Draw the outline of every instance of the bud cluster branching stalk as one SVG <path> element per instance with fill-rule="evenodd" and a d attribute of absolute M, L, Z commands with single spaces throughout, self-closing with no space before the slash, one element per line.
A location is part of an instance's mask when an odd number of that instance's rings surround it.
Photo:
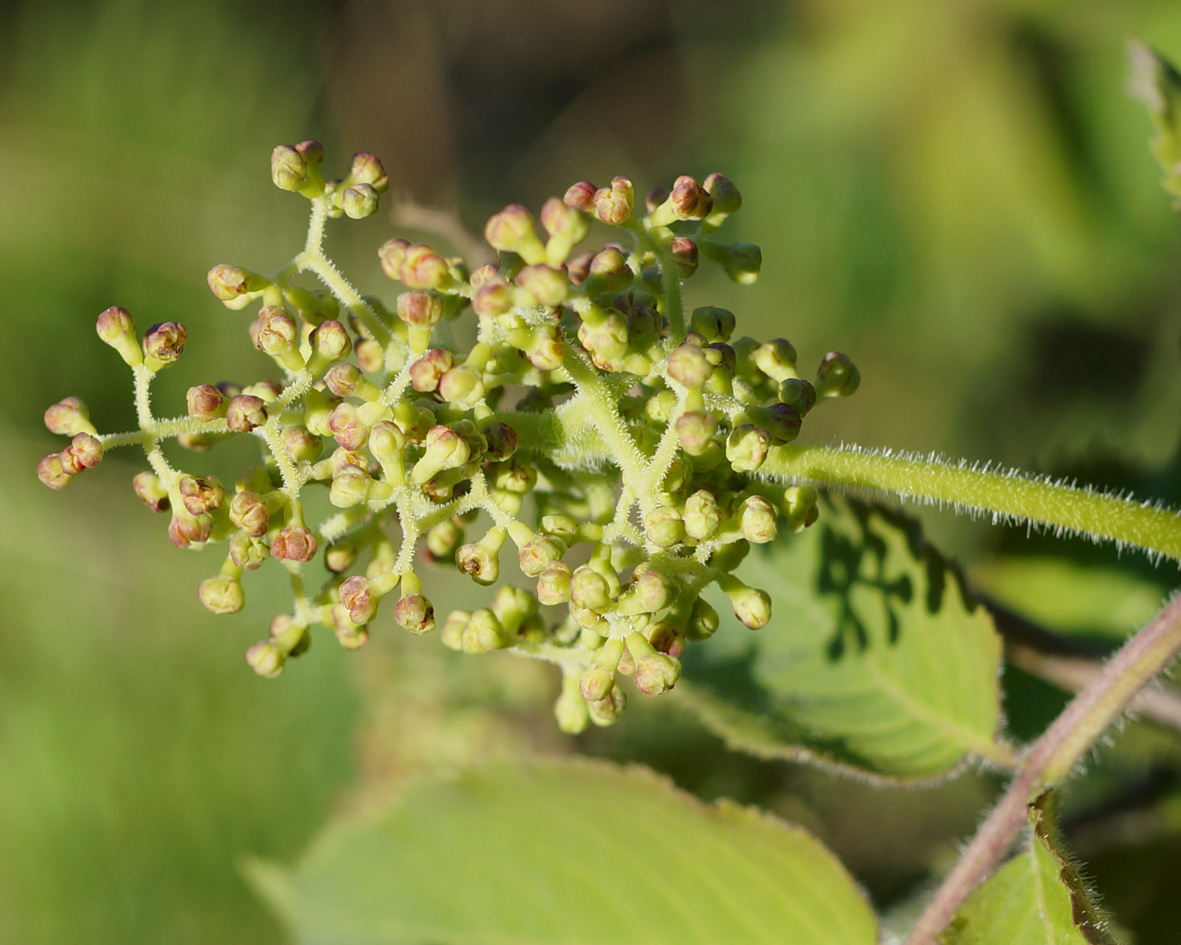
<path fill-rule="evenodd" d="M 817 519 L 815 484 L 842 483 L 969 504 L 976 482 L 944 466 L 937 493 L 886 457 L 796 446 L 802 423 L 818 403 L 854 393 L 860 376 L 847 355 L 832 351 L 802 374 L 791 342 L 737 336 L 734 313 L 711 305 L 685 310 L 682 287 L 703 265 L 716 264 L 739 285 L 754 282 L 762 265 L 759 247 L 718 235 L 743 202 L 735 185 L 723 176 L 682 177 L 637 204 L 632 181 L 618 176 L 602 187 L 580 181 L 533 213 L 513 204 L 488 219 L 483 235 L 499 259 L 474 269 L 428 245 L 392 237 L 377 252 L 381 272 L 395 285 L 386 299 L 360 295 L 323 251 L 328 220 L 372 216 L 390 183 L 377 157 L 359 152 L 343 178 L 325 179 L 323 146 L 309 140 L 272 153 L 273 183 L 311 201 L 307 242 L 291 262 L 270 276 L 228 263 L 208 272 L 211 294 L 242 317 L 244 332 L 271 364 L 270 376 L 250 384 L 198 382 L 186 394 L 186 416 L 158 419 L 151 407 L 151 382 L 182 357 L 189 333 L 179 322 L 158 322 L 140 336 L 128 311 L 113 306 L 98 317 L 97 332 L 133 372 L 138 430 L 100 435 L 80 400 L 68 397 L 45 412 L 46 426 L 71 442 L 39 464 L 41 481 L 60 489 L 119 445 L 140 445 L 149 465 L 132 483 L 144 505 L 169 518 L 168 535 L 177 547 L 223 547 L 223 564 L 199 587 L 200 602 L 216 615 L 242 610 L 245 575 L 275 560 L 289 575 L 293 604 L 246 653 L 258 674 L 273 677 L 310 645 L 312 626 L 327 627 L 348 650 L 363 647 L 380 612 L 414 635 L 438 629 L 445 645 L 470 654 L 504 649 L 559 664 L 563 680 L 555 712 L 566 732 L 614 722 L 627 705 L 621 675 L 645 696 L 668 692 L 678 680 L 684 647 L 712 635 L 720 620 L 701 592 L 716 583 L 741 623 L 756 631 L 771 620 L 771 596 L 733 573 L 753 545 L 805 529 Z M 171 437 L 198 453 L 235 434 L 253 437 L 262 460 L 229 483 L 170 465 L 159 445 Z M 490 591 L 487 607 L 436 615 L 428 566 L 453 567 Z M 323 489 L 335 511 L 320 522 L 310 520 L 305 497 Z M 475 343 L 466 351 L 447 341 L 460 320 L 475 324 Z M 581 250 L 597 229 L 607 240 Z M 310 581 L 313 562 L 328 578 Z"/>

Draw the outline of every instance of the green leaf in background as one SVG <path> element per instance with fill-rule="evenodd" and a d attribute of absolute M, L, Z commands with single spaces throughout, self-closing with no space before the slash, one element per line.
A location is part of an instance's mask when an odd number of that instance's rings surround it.
<path fill-rule="evenodd" d="M 879 778 L 913 780 L 942 776 L 968 753 L 1006 763 L 1008 752 L 994 740 L 1000 717 L 997 669 L 1001 645 L 987 612 L 967 602 L 957 574 L 921 540 L 916 522 L 900 514 L 852 500 L 829 498 L 816 525 L 746 560 L 741 571 L 744 581 L 773 593 L 773 621 L 754 635 L 726 614 L 723 626 L 708 644 L 689 650 L 683 686 L 690 706 L 733 746 L 765 757 L 807 757 Z"/>
<path fill-rule="evenodd" d="M 256 885 L 290 924 L 300 945 L 674 945 L 805 942 L 811 945 L 873 945 L 878 940 L 872 911 L 838 861 L 807 833 L 764 814 L 726 802 L 706 806 L 649 771 L 583 760 L 537 760 L 499 764 L 449 780 L 428 779 L 411 786 L 390 810 L 329 829 L 294 871 L 256 862 L 249 870 Z"/>
<path fill-rule="evenodd" d="M 1059 849 L 1050 811 L 1051 794 L 1046 793 L 1028 808 L 1033 836 L 1030 849 L 1010 861 L 971 895 L 941 938 L 941 945 L 1107 945 L 1116 941 L 1095 909 L 1077 871 Z"/>

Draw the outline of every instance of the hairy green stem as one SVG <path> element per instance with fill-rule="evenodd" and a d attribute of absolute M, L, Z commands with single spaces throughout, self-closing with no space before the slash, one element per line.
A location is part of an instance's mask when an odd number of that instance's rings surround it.
<path fill-rule="evenodd" d="M 1173 509 L 1007 470 L 997 470 L 929 457 L 866 451 L 856 447 L 828 448 L 793 444 L 773 449 L 760 471 L 775 478 L 871 490 L 918 501 L 953 507 L 957 511 L 990 514 L 996 522 L 1015 523 L 1025 522 L 1097 540 L 1106 539 L 1140 548 L 1152 554 L 1181 560 L 1181 516 Z"/>
<path fill-rule="evenodd" d="M 1170 664 L 1181 649 L 1181 595 L 1176 596 L 1113 656 L 1091 683 L 1081 692 L 1027 752 L 1009 788 L 939 888 L 907 938 L 907 945 L 936 945 L 940 932 L 947 926 L 964 900 L 999 864 L 1026 823 L 1026 806 L 1045 790 L 1060 783 L 1072 772 L 1098 737 L 1118 718 L 1135 695 Z"/>

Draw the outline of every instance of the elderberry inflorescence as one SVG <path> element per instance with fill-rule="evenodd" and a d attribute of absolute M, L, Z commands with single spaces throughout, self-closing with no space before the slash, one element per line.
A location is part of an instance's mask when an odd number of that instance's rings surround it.
<path fill-rule="evenodd" d="M 582 181 L 544 204 L 537 219 L 522 205 L 510 205 L 489 219 L 483 234 L 500 259 L 474 270 L 426 245 L 391 238 L 378 250 L 381 269 L 403 288 L 391 307 L 357 294 L 320 249 L 326 218 L 371 216 L 389 181 L 375 156 L 358 153 L 343 180 L 324 180 L 322 145 L 311 141 L 274 149 L 274 184 L 312 201 L 308 247 L 271 277 L 232 265 L 217 265 L 207 275 L 211 292 L 230 309 L 256 308 L 249 338 L 277 365 L 280 381 L 203 383 L 188 389 L 186 417 L 158 421 L 148 406 L 151 378 L 181 358 L 188 333 L 180 323 L 158 323 L 138 339 L 131 315 L 117 307 L 99 315 L 98 333 L 134 371 L 140 430 L 99 436 L 80 400 L 68 397 L 45 412 L 48 428 L 73 440 L 39 465 L 42 482 L 59 489 L 117 445 L 140 444 L 152 468 L 135 476 L 134 491 L 152 511 L 170 514 L 169 537 L 180 548 L 224 543 L 228 551 L 219 573 L 200 584 L 199 599 L 213 613 L 235 613 L 244 606 L 243 574 L 275 558 L 290 574 L 294 604 L 246 654 L 256 673 L 272 677 L 309 646 L 311 625 L 326 625 L 346 648 L 362 647 L 381 608 L 412 634 L 429 633 L 437 623 L 419 562 L 453 565 L 480 585 L 498 586 L 486 609 L 453 612 L 439 623 L 444 644 L 471 654 L 506 648 L 555 662 L 564 676 L 555 714 L 567 732 L 614 721 L 625 708 L 622 673 L 645 695 L 672 689 L 686 643 L 710 637 L 720 621 L 700 592 L 717 583 L 743 624 L 757 630 L 770 620 L 770 597 L 733 574 L 750 547 L 811 525 L 817 515 L 813 489 L 759 474 L 767 456 L 791 443 L 815 402 L 855 391 L 858 373 L 844 354 L 826 354 L 811 380 L 798 375 L 796 350 L 785 340 L 733 339 L 736 317 L 722 307 L 682 308 L 682 283 L 708 260 L 740 284 L 754 282 L 762 260 L 757 245 L 719 240 L 715 233 L 742 204 L 737 188 L 724 176 L 681 177 L 637 210 L 631 180 L 619 176 L 602 188 Z M 172 468 L 159 447 L 167 437 L 199 450 L 231 434 L 251 434 L 262 447 L 262 465 L 242 471 L 229 490 L 214 478 Z M 323 486 L 335 511 L 317 524 L 309 523 L 304 489 Z M 592 251 L 574 253 L 597 221 L 614 228 L 615 239 Z M 530 589 L 502 579 L 501 564 L 512 553 Z M 319 559 L 328 575 L 319 591 L 307 590 L 308 565 Z M 326 288 L 315 292 L 294 283 L 302 271 L 317 276 Z M 475 341 L 465 348 L 450 342 L 466 325 Z"/>

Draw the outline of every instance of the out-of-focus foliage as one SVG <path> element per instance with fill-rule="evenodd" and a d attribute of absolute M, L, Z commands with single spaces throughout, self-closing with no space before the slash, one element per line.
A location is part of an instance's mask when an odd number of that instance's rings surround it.
<path fill-rule="evenodd" d="M 257 364 L 242 341 L 246 328 L 206 294 L 202 275 L 215 262 L 281 262 L 303 211 L 270 192 L 266 159 L 273 144 L 317 136 L 334 152 L 376 151 L 408 198 L 458 213 L 470 229 L 509 200 L 536 206 L 574 181 L 629 173 L 642 188 L 683 170 L 727 172 L 745 194 L 743 238 L 762 243 L 765 274 L 754 288 L 702 287 L 702 295 L 733 308 L 752 335 L 787 335 L 811 363 L 837 342 L 861 367 L 863 392 L 810 435 L 950 453 L 1073 474 L 1177 502 L 1181 225 L 1160 193 L 1142 110 L 1124 94 L 1123 38 L 1129 34 L 1181 56 L 1181 16 L 1173 0 L 970 0 L 749 0 L 745 3 L 347 0 L 338 3 L 114 0 L 24 3 L 8 9 L 0 42 L 0 169 L 7 182 L 0 250 L 4 278 L 6 370 L 0 376 L 4 532 L 0 553 L 0 938 L 36 944 L 72 941 L 280 941 L 280 932 L 233 872 L 239 856 L 289 857 L 305 843 L 360 762 L 369 791 L 414 771 L 535 747 L 556 749 L 543 677 L 491 663 L 461 670 L 431 642 L 312 661 L 273 685 L 256 680 L 239 658 L 254 611 L 218 623 L 173 588 L 192 588 L 207 565 L 171 551 L 160 529 L 109 469 L 52 501 L 34 480 L 33 465 L 54 444 L 39 424 L 43 404 L 77 393 L 111 429 L 128 408 L 124 372 L 93 334 L 94 315 L 112 303 L 127 306 L 143 323 L 176 318 L 190 326 L 187 368 L 215 380 Z M 810 827 L 888 905 L 970 829 L 990 782 L 966 777 L 931 794 L 886 794 L 782 765 L 738 761 L 684 720 L 675 703 L 634 713 L 623 729 L 583 740 L 588 751 L 654 763 L 700 794 L 758 802 Z M 1176 861 L 1178 768 L 1175 740 L 1157 737 L 1097 781 L 1107 786 L 1066 805 L 1067 842 L 1094 865 L 1104 902 L 1148 945 L 1176 940 L 1172 890 L 1129 874 Z M 1053 630 L 1076 628 L 1052 568 L 1024 578 L 1019 595 L 1051 605 L 1037 617 Z M 374 250 L 394 225 L 380 218 L 350 228 L 340 260 L 356 273 L 377 272 Z M 941 545 L 979 550 L 982 532 L 926 516 Z M 1007 715 L 1062 694 L 1015 685 L 1008 674 Z M 180 377 L 161 382 L 158 405 L 183 403 Z"/>

